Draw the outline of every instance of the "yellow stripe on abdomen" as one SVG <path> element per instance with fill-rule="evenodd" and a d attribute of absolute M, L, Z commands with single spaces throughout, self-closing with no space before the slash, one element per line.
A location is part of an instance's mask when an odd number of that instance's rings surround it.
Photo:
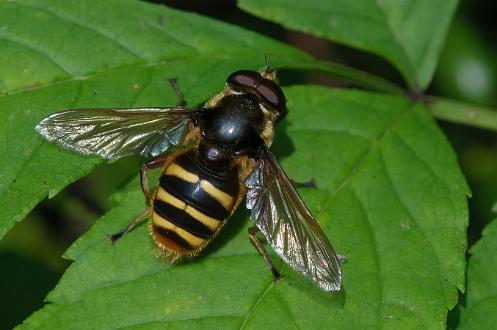
<path fill-rule="evenodd" d="M 230 210 L 233 206 L 234 201 L 235 197 L 227 193 L 216 187 L 208 181 L 204 180 L 201 180 L 200 185 L 203 190 L 212 197 L 220 203 L 226 210 Z"/>
<path fill-rule="evenodd" d="M 172 175 L 177 177 L 187 182 L 194 183 L 198 182 L 200 180 L 198 175 L 194 173 L 189 172 L 179 165 L 175 163 L 172 163 L 171 165 L 166 168 L 165 174 Z"/>

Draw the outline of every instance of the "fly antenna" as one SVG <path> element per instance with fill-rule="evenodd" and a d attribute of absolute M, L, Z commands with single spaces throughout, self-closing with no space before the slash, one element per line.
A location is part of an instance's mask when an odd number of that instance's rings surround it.
<path fill-rule="evenodd" d="M 273 80 L 275 80 L 276 76 L 276 71 L 279 69 L 273 68 L 272 68 L 267 54 L 264 54 L 265 63 L 263 67 L 260 71 L 261 75 L 266 78 Z"/>
<path fill-rule="evenodd" d="M 265 67 L 269 68 L 270 67 L 270 63 L 268 57 L 268 56 L 265 52 L 264 56 L 265 62 Z"/>

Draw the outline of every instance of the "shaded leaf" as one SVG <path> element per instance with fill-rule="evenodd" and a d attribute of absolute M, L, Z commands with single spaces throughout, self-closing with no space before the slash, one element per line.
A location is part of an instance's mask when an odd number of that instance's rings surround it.
<path fill-rule="evenodd" d="M 390 0 L 361 0 L 357 1 L 341 0 L 314 0 L 305 2 L 277 0 L 240 0 L 239 4 L 242 9 L 259 16 L 279 23 L 288 28 L 302 31 L 332 40 L 362 50 L 374 53 L 383 57 L 389 61 L 399 70 L 410 85 L 416 87 L 426 88 L 431 80 L 437 63 L 452 16 L 458 2 L 457 0 L 410 0 L 406 1 Z"/>
<path fill-rule="evenodd" d="M 273 255 L 286 278 L 275 285 L 262 259 L 251 245 L 246 234 L 249 213 L 241 208 L 204 254 L 190 263 L 172 266 L 154 257 L 152 244 L 144 224 L 111 247 L 105 235 L 118 231 L 146 206 L 137 179 L 117 196 L 120 204 L 102 218 L 68 250 L 66 257 L 75 260 L 56 288 L 47 298 L 51 303 L 25 321 L 23 328 L 66 329 L 124 327 L 146 329 L 169 327 L 176 328 L 262 328 L 277 324 L 282 328 L 328 328 L 330 324 L 339 329 L 387 328 L 444 328 L 447 310 L 456 304 L 458 288 L 464 288 L 465 229 L 467 224 L 466 194 L 468 190 L 449 145 L 424 106 L 413 104 L 405 98 L 356 91 L 336 90 L 310 86 L 285 88 L 290 113 L 278 130 L 273 150 L 290 176 L 301 181 L 315 177 L 319 189 L 300 190 L 304 199 L 339 253 L 349 258 L 343 266 L 344 289 L 339 293 L 327 295 L 287 268 Z"/>

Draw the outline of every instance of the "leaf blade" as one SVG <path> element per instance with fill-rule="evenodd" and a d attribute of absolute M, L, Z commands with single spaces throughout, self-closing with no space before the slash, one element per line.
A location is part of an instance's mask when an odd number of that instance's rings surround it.
<path fill-rule="evenodd" d="M 256 328 L 276 322 L 285 327 L 326 327 L 331 323 L 341 328 L 416 327 L 442 328 L 449 308 L 457 301 L 457 287 L 464 286 L 464 243 L 467 220 L 466 197 L 468 190 L 449 146 L 424 106 L 412 104 L 405 98 L 354 91 L 332 90 L 310 86 L 296 86 L 285 89 L 290 110 L 288 121 L 278 131 L 273 149 L 280 158 L 285 169 L 296 181 L 315 176 L 319 189 L 299 191 L 338 251 L 348 257 L 348 263 L 343 264 L 344 292 L 327 296 L 285 267 L 285 280 L 273 286 L 271 275 L 244 233 L 249 224 L 247 211 L 240 210 L 204 255 L 189 264 L 171 267 L 154 259 L 145 226 L 141 226 L 113 247 L 105 239 L 106 234 L 118 230 L 145 206 L 137 180 L 130 184 L 121 199 L 121 204 L 100 221 L 69 250 L 67 256 L 76 260 L 47 299 L 53 303 L 33 315 L 25 324 L 25 328 L 38 327 L 56 328 L 60 325 L 107 327 L 124 327 L 134 325 L 174 324 L 181 327 L 181 320 L 211 319 L 228 320 L 237 327 Z M 118 300 L 122 308 L 106 312 Z M 82 310 L 89 310 L 91 317 L 81 315 Z M 222 324 L 211 321 L 213 326 Z"/>
<path fill-rule="evenodd" d="M 252 0 L 241 0 L 238 5 L 244 10 L 256 15 L 279 23 L 288 28 L 298 30 L 309 33 L 356 48 L 382 56 L 392 63 L 402 74 L 411 87 L 423 89 L 427 87 L 432 78 L 450 21 L 457 4 L 457 0 L 445 1 L 356 1 L 337 1 L 316 0 L 303 3 L 274 0 L 270 1 Z"/>

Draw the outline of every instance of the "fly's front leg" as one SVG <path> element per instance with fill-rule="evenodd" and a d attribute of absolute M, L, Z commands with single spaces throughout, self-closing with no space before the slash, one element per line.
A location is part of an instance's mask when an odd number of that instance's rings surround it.
<path fill-rule="evenodd" d="M 117 233 L 112 235 L 108 235 L 108 237 L 112 244 L 113 244 L 119 239 L 127 234 L 140 223 L 148 216 L 152 213 L 152 208 L 153 200 L 151 196 L 148 184 L 148 178 L 147 174 L 148 170 L 160 167 L 164 165 L 167 160 L 167 156 L 160 156 L 147 163 L 143 164 L 140 173 L 140 177 L 142 190 L 146 198 L 149 205 L 145 210 L 141 212 L 138 216 L 121 231 Z"/>
<path fill-rule="evenodd" d="M 168 80 L 175 92 L 179 100 L 177 107 L 182 107 L 186 106 L 186 102 L 187 103 L 180 89 L 176 78 L 170 78 Z"/>
<path fill-rule="evenodd" d="M 264 259 L 266 264 L 272 273 L 274 277 L 274 281 L 277 282 L 283 278 L 283 277 L 280 273 L 274 266 L 270 258 L 264 248 L 264 247 L 256 235 L 256 233 L 260 230 L 255 226 L 253 227 L 248 228 L 248 234 L 251 241 L 254 245 L 259 253 L 261 254 Z"/>

